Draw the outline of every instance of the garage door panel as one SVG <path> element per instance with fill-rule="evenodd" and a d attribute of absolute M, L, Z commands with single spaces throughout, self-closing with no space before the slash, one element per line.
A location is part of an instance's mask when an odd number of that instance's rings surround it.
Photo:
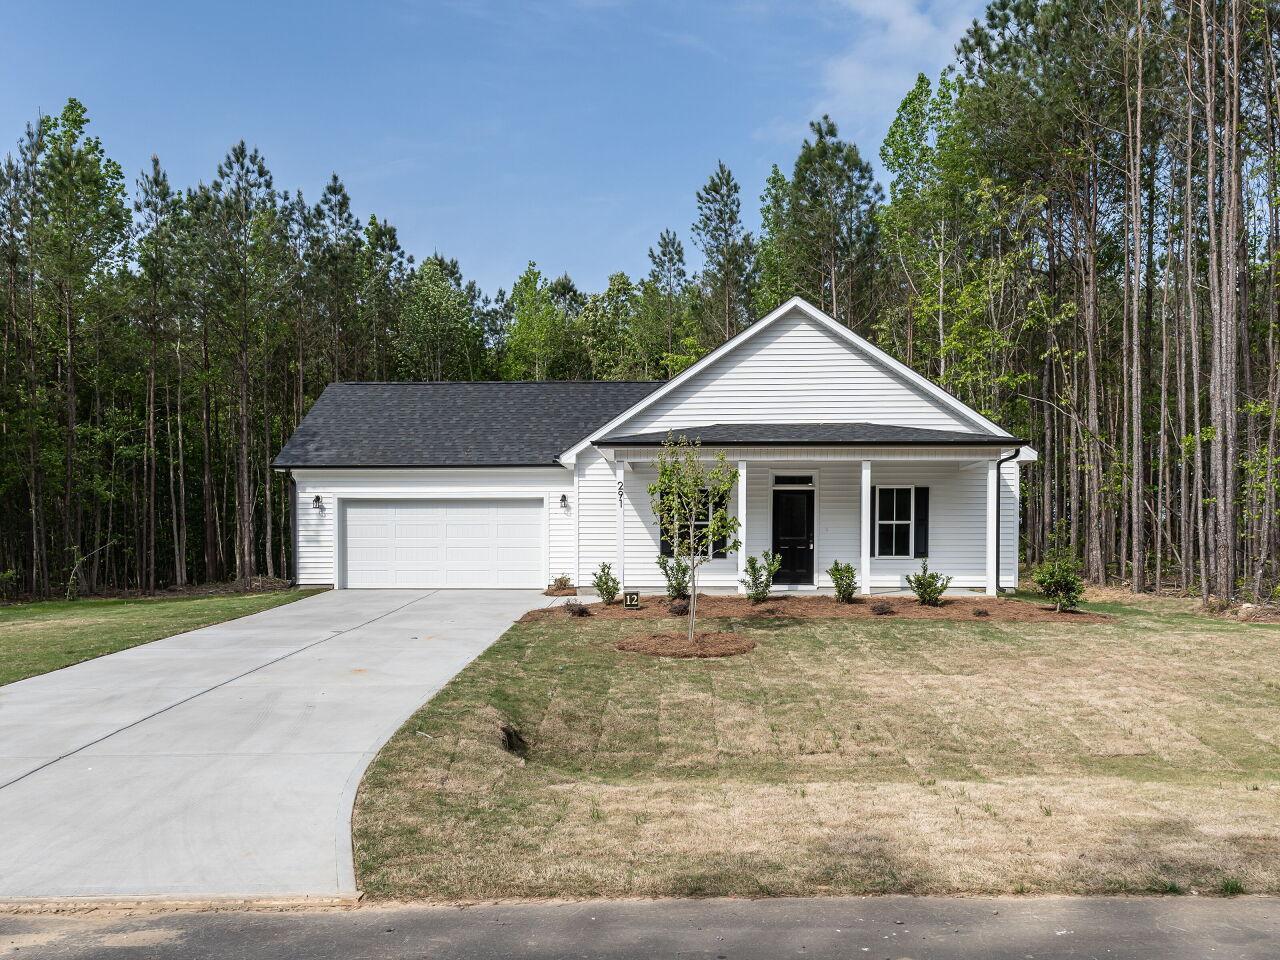
<path fill-rule="evenodd" d="M 440 521 L 424 522 L 413 522 L 402 518 L 395 523 L 393 531 L 394 535 L 399 538 L 416 537 L 428 539 L 437 539 L 443 534 L 443 525 Z"/>
<path fill-rule="evenodd" d="M 544 510 L 540 501 L 523 500 L 481 499 L 465 500 L 352 501 L 345 505 L 347 586 L 357 588 L 400 587 L 419 588 L 455 587 L 464 588 L 537 588 L 543 586 Z"/>
<path fill-rule="evenodd" d="M 415 548 L 398 546 L 393 550 L 394 565 L 398 568 L 411 568 L 434 567 L 442 565 L 444 561 L 444 551 L 437 547 L 429 547 Z"/>
<path fill-rule="evenodd" d="M 347 553 L 348 559 L 349 568 L 382 569 L 387 568 L 387 550 L 385 546 L 378 547 L 367 545 L 348 547 Z"/>
<path fill-rule="evenodd" d="M 495 538 L 498 542 L 528 542 L 539 537 L 540 531 L 540 523 L 500 523 L 496 525 Z"/>
<path fill-rule="evenodd" d="M 446 516 L 451 520 L 485 522 L 492 518 L 495 507 L 493 501 L 486 501 L 482 503 L 469 503 L 461 501 L 445 505 Z"/>
<path fill-rule="evenodd" d="M 511 568 L 528 570 L 540 567 L 540 552 L 537 548 L 519 547 L 508 547 L 503 549 L 498 561 L 499 568 Z"/>
<path fill-rule="evenodd" d="M 448 562 L 450 566 L 464 566 L 470 568 L 479 567 L 490 568 L 494 566 L 496 559 L 493 548 L 489 546 L 458 546 L 450 545 L 447 551 Z"/>
<path fill-rule="evenodd" d="M 388 539 L 394 534 L 394 525 L 390 523 L 373 523 L 362 522 L 348 525 L 348 537 L 355 540 L 378 539 Z"/>

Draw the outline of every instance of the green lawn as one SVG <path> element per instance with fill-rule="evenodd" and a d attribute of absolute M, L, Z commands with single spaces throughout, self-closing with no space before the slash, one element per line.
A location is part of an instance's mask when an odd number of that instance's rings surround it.
<path fill-rule="evenodd" d="M 717 660 L 661 660 L 614 649 L 620 635 L 654 629 L 655 622 L 560 619 L 516 625 L 407 723 L 372 763 L 358 797 L 354 825 L 359 884 L 371 897 L 473 900 L 505 897 L 1050 892 L 1280 892 L 1280 628 L 1206 618 L 1182 602 L 1095 605 L 1116 620 L 1090 624 L 859 620 L 740 620 L 707 625 L 749 633 L 759 644 L 749 655 Z M 529 744 L 524 757 L 503 748 L 502 725 L 517 728 Z"/>
<path fill-rule="evenodd" d="M 252 614 L 299 599 L 317 591 L 277 591 L 263 593 L 129 599 L 82 599 L 74 601 L 49 601 L 0 606 L 0 685 L 6 684 L 196 628 Z"/>

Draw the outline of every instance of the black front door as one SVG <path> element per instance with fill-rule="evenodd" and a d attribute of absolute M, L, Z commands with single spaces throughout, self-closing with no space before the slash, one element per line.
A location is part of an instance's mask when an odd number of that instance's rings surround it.
<path fill-rule="evenodd" d="M 772 529 L 772 551 L 781 557 L 781 565 L 774 581 L 781 584 L 809 584 L 814 582 L 814 490 L 773 490 Z"/>

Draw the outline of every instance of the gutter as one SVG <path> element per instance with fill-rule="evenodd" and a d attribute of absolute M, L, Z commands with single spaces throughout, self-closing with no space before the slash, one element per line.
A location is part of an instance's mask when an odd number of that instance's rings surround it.
<path fill-rule="evenodd" d="M 996 568 L 995 575 L 997 596 L 999 596 L 1001 571 L 1001 531 L 1000 527 L 1002 516 L 1001 491 L 1002 487 L 1001 476 L 1001 469 L 1003 465 L 1016 459 L 1021 451 L 1021 447 L 1017 447 L 1008 455 L 996 460 L 997 474 L 996 501 L 997 525 L 997 534 L 995 542 L 995 564 Z"/>

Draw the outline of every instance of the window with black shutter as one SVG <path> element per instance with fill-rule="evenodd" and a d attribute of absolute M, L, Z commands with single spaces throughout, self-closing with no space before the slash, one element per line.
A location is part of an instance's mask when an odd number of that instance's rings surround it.
<path fill-rule="evenodd" d="M 711 514 L 711 499 L 708 491 L 704 491 L 704 498 L 693 524 L 698 536 L 709 526 Z M 714 559 L 727 558 L 727 537 L 721 537 L 709 546 L 709 556 Z M 671 557 L 675 555 L 674 545 L 669 539 L 665 530 L 660 525 L 660 556 Z M 721 509 L 726 508 L 728 503 L 727 495 L 719 505 Z"/>

